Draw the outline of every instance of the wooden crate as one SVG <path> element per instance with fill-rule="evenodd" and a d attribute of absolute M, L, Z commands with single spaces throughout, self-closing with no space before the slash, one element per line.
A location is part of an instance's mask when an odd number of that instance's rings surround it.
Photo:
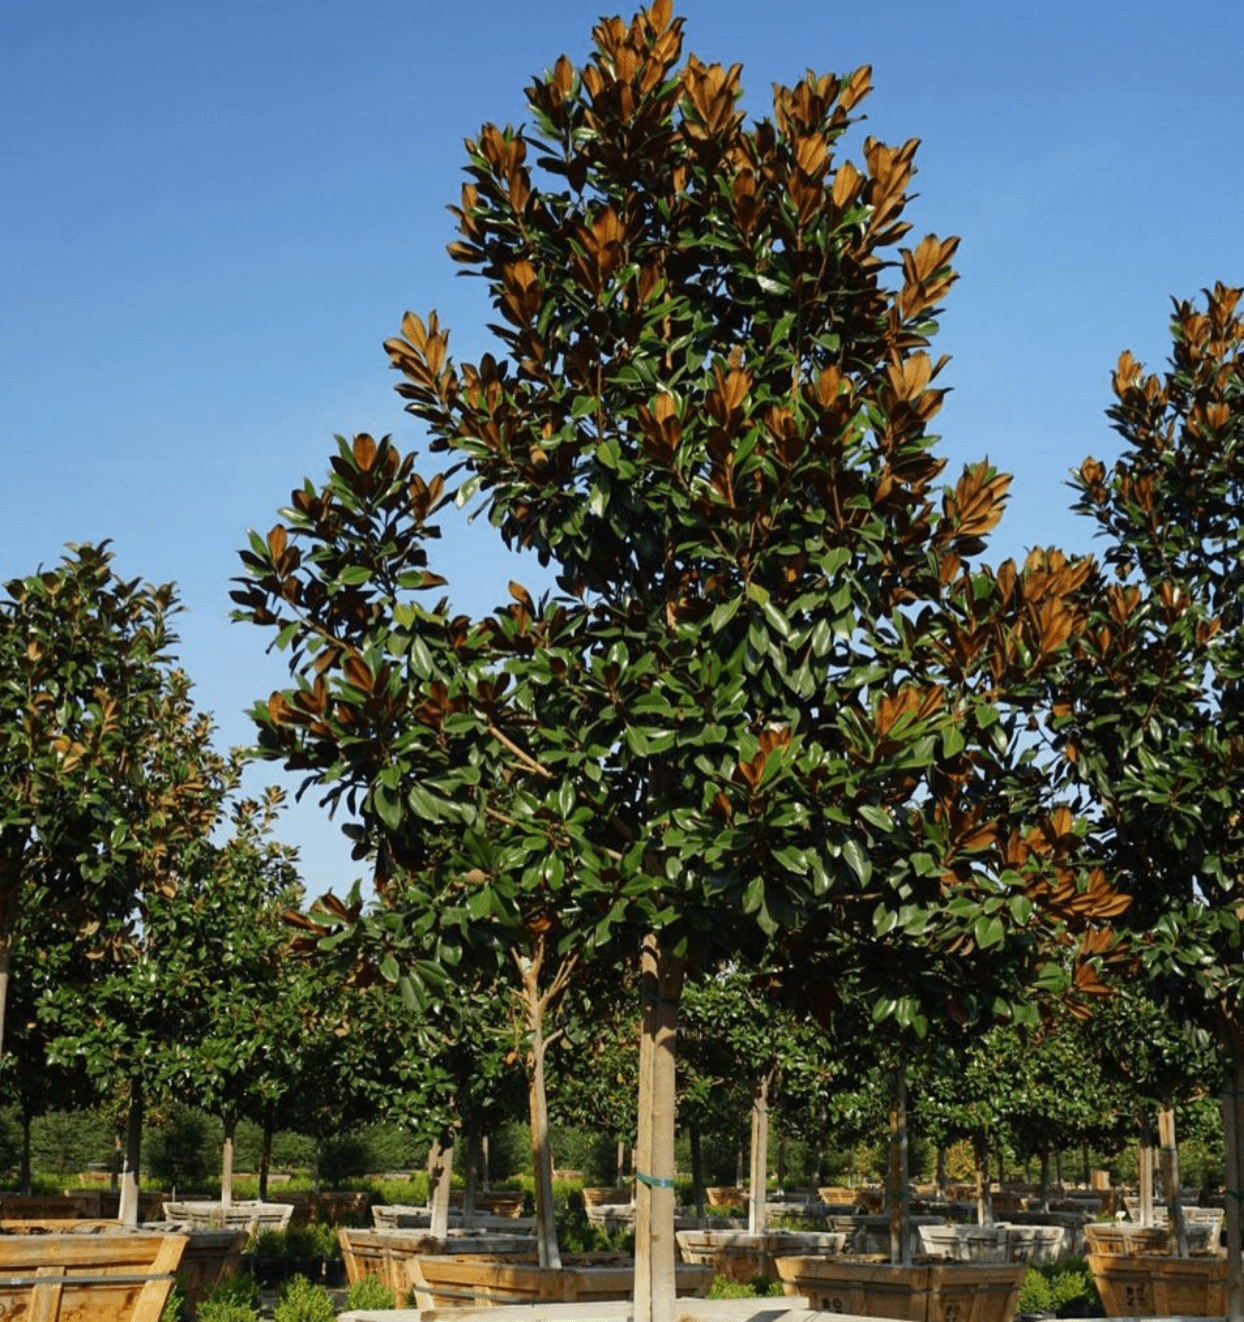
<path fill-rule="evenodd" d="M 410 1260 L 408 1286 L 414 1289 L 418 1309 L 560 1302 L 593 1302 L 630 1299 L 634 1293 L 634 1260 L 586 1263 L 570 1261 L 560 1269 L 493 1259 L 426 1255 Z M 676 1294 L 704 1298 L 712 1282 L 713 1267 L 678 1263 L 676 1270 Z"/>
<path fill-rule="evenodd" d="M 1226 1310 L 1227 1258 L 1218 1256 L 1179 1258 L 1153 1255 L 1089 1254 L 1088 1263 L 1108 1317 L 1134 1317 L 1142 1315 L 1223 1316 Z"/>
<path fill-rule="evenodd" d="M 158 1322 L 188 1244 L 185 1236 L 154 1233 L 104 1234 L 55 1234 L 0 1236 L 0 1317 L 13 1322 Z"/>
<path fill-rule="evenodd" d="M 808 1297 L 810 1309 L 911 1322 L 1012 1322 L 1026 1266 L 1022 1264 L 964 1263 L 940 1263 L 900 1266 L 877 1260 L 839 1260 L 816 1257 L 780 1257 L 774 1263 L 787 1295 Z"/>

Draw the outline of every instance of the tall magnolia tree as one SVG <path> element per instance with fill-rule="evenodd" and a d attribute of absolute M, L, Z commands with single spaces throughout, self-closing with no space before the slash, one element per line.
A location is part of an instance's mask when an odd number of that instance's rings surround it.
<path fill-rule="evenodd" d="M 1113 466 L 1088 458 L 1075 476 L 1076 509 L 1096 522 L 1108 571 L 1085 588 L 1094 610 L 1059 693 L 1061 769 L 1101 810 L 1103 856 L 1133 900 L 1127 923 L 1137 931 L 1132 947 L 1155 995 L 1216 1034 L 1229 1069 L 1224 1098 L 1230 1191 L 1244 1188 L 1244 975 L 1239 916 L 1244 897 L 1244 839 L 1239 808 L 1244 784 L 1244 562 L 1240 515 L 1244 502 L 1244 327 L 1240 289 L 1217 284 L 1199 302 L 1176 301 L 1172 323 L 1172 354 L 1165 372 L 1149 374 L 1130 352 L 1122 353 L 1114 373 L 1111 420 L 1123 443 Z M 1239 1199 L 1228 1199 L 1229 1315 L 1244 1317 Z"/>
<path fill-rule="evenodd" d="M 6 582 L 0 606 L 0 1049 L 12 946 L 26 910 L 60 913 L 67 929 L 98 945 L 112 920 L 129 916 L 135 901 L 137 868 L 158 876 L 181 843 L 200 834 L 215 813 L 200 781 L 152 772 L 174 755 L 182 718 L 171 662 L 175 640 L 168 623 L 178 607 L 172 585 L 154 586 L 118 579 L 107 544 L 72 546 L 58 567 Z"/>
<path fill-rule="evenodd" d="M 333 461 L 349 493 L 298 491 L 283 523 L 248 551 L 242 612 L 306 654 L 298 685 L 260 712 L 268 745 L 296 766 L 321 766 L 318 739 L 339 744 L 355 772 L 349 793 L 404 840 L 401 855 L 380 835 L 381 880 L 439 855 L 465 900 L 501 868 L 467 862 L 450 836 L 513 822 L 545 824 L 549 865 L 529 874 L 549 913 L 591 913 L 598 929 L 641 927 L 643 1018 L 638 1144 L 636 1315 L 666 1321 L 673 1311 L 673 1053 L 679 996 L 688 963 L 810 927 L 875 947 L 903 936 L 910 952 L 986 953 L 1032 921 L 1044 854 L 990 826 L 995 801 L 980 785 L 1015 744 L 999 710 L 1009 680 L 1041 669 L 1077 626 L 1065 602 L 1086 571 L 1052 556 L 987 575 L 970 567 L 1001 513 L 1008 480 L 980 463 L 942 492 L 929 426 L 941 404 L 943 363 L 927 352 L 957 241 L 930 236 L 902 248 L 916 145 L 863 140 L 859 165 L 842 152 L 871 74 L 817 75 L 775 90 L 772 117 L 745 126 L 739 72 L 682 55 L 682 22 L 659 0 L 630 20 L 603 19 L 581 69 L 564 56 L 527 89 L 529 129 L 485 127 L 470 142 L 452 257 L 487 285 L 499 353 L 457 365 L 437 315 L 409 315 L 387 349 L 411 411 L 452 461 L 460 501 L 480 494 L 504 541 L 556 566 L 559 599 L 537 604 L 516 588 L 517 606 L 489 627 L 505 653 L 488 655 L 452 616 L 393 597 L 428 585 L 421 551 L 408 553 L 404 580 L 358 546 L 372 487 L 384 487 L 391 517 L 425 523 L 446 490 L 443 477 L 421 478 L 385 444 L 360 436 Z M 445 770 L 413 783 L 405 774 L 409 746 L 425 747 Z M 919 1018 L 902 997 L 876 1000 L 882 1017 Z M 371 737 L 396 706 L 404 736 Z M 314 547 L 314 586 L 299 570 Z M 1036 792 L 1014 775 L 1011 799 Z"/>

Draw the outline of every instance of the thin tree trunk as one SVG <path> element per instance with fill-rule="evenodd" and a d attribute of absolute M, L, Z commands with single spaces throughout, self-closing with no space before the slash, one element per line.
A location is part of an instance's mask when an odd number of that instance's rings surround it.
<path fill-rule="evenodd" d="M 642 1002 L 638 1130 L 636 1149 L 637 1166 L 634 1322 L 674 1322 L 676 1286 L 675 1281 L 676 1248 L 674 1234 L 675 1186 L 674 1134 L 675 1128 L 675 1056 L 678 1006 L 687 962 L 662 948 L 655 934 L 649 934 L 643 941 L 640 964 Z"/>
<path fill-rule="evenodd" d="M 908 1170 L 907 1099 L 904 1064 L 900 1063 L 893 1072 L 893 1091 L 890 1113 L 889 1207 L 890 1223 L 890 1263 L 908 1266 L 911 1262 L 911 1227 Z"/>
<path fill-rule="evenodd" d="M 786 1172 L 786 1136 L 784 1131 L 779 1130 L 776 1161 L 776 1185 L 778 1193 L 785 1194 Z"/>
<path fill-rule="evenodd" d="M 1163 1179 L 1168 1217 L 1168 1250 L 1173 1256 L 1186 1257 L 1188 1253 L 1187 1238 L 1180 1197 L 1180 1174 L 1174 1110 L 1169 1100 L 1164 1100 L 1159 1109 L 1159 1140 Z"/>
<path fill-rule="evenodd" d="M 1063 1156 L 1063 1150 L 1059 1148 L 1054 1153 L 1055 1181 L 1060 1197 L 1065 1191 Z"/>
<path fill-rule="evenodd" d="M 616 1146 L 616 1169 L 615 1188 L 623 1188 L 627 1185 L 626 1164 L 626 1143 L 624 1139 L 618 1139 Z"/>
<path fill-rule="evenodd" d="M 481 1139 L 482 1185 L 484 1191 L 490 1191 L 490 1136 L 486 1134 Z"/>
<path fill-rule="evenodd" d="M 226 1118 L 223 1123 L 224 1130 L 222 1146 L 221 1173 L 221 1202 L 222 1210 L 231 1208 L 233 1199 L 234 1149 L 234 1140 L 236 1125 L 236 1118 Z"/>
<path fill-rule="evenodd" d="M 768 1093 L 771 1075 L 765 1073 L 754 1084 L 751 1113 L 748 1219 L 748 1231 L 755 1236 L 764 1234 L 767 1226 L 766 1184 L 767 1180 L 769 1124 Z"/>
<path fill-rule="evenodd" d="M 130 1085 L 130 1101 L 127 1120 L 123 1164 L 121 1175 L 118 1221 L 121 1225 L 133 1228 L 138 1224 L 140 1177 L 139 1173 L 144 1109 L 144 1099 L 141 1081 L 133 1079 Z"/>
<path fill-rule="evenodd" d="M 113 1152 L 110 1170 L 110 1192 L 119 1193 L 119 1180 L 122 1161 L 122 1135 L 114 1132 L 113 1139 Z"/>
<path fill-rule="evenodd" d="M 1039 1197 L 1043 1204 L 1048 1204 L 1051 1188 L 1051 1151 L 1047 1148 L 1043 1148 L 1040 1154 Z"/>
<path fill-rule="evenodd" d="M 451 1133 L 444 1133 L 435 1142 L 429 1155 L 429 1194 L 431 1213 L 430 1235 L 442 1241 L 448 1237 L 448 1219 L 453 1156 L 453 1141 Z"/>
<path fill-rule="evenodd" d="M 5 930 L 0 935 L 0 1061 L 3 1060 L 4 1033 L 8 986 L 10 973 L 12 944 L 13 939 L 11 930 Z M 5 904 L 5 897 L 0 896 L 0 905 Z M 12 903 L 11 896 L 7 902 Z"/>
<path fill-rule="evenodd" d="M 539 1266 L 561 1269 L 561 1260 L 554 1214 L 552 1153 L 550 1145 L 545 1073 L 544 1000 L 541 996 L 538 984 L 542 951 L 532 960 L 520 961 L 528 1039 L 528 1066 L 529 1108 L 535 1182 L 535 1213 Z"/>
<path fill-rule="evenodd" d="M 990 1167 L 990 1148 L 988 1134 L 983 1130 L 978 1130 L 974 1139 L 974 1148 L 976 1173 L 977 1219 L 980 1226 L 992 1226 L 994 1222 Z"/>
<path fill-rule="evenodd" d="M 1224 1036 L 1230 1059 L 1230 1073 L 1224 1085 L 1222 1100 L 1224 1135 L 1228 1273 L 1227 1279 L 1226 1322 L 1244 1322 L 1244 1256 L 1242 1252 L 1241 1202 L 1244 1197 L 1244 1036 L 1238 1024 L 1228 1019 L 1224 1024 Z"/>
<path fill-rule="evenodd" d="M 945 1200 L 948 1196 L 948 1158 L 946 1148 L 939 1145 L 936 1150 L 935 1173 L 936 1187 L 940 1196 Z"/>
<path fill-rule="evenodd" d="M 1151 1227 L 1154 1221 L 1153 1210 L 1153 1149 L 1152 1132 L 1147 1111 L 1142 1109 L 1139 1116 L 1138 1167 L 1138 1198 L 1139 1224 L 1143 1227 Z"/>
<path fill-rule="evenodd" d="M 693 1198 L 696 1217 L 702 1220 L 705 1216 L 704 1201 L 704 1178 L 700 1127 L 697 1121 L 692 1121 L 689 1126 L 689 1141 L 692 1172 Z"/>
<path fill-rule="evenodd" d="M 258 1191 L 260 1201 L 267 1201 L 268 1195 L 273 1133 L 275 1120 L 273 1108 L 269 1105 L 265 1108 L 263 1118 Z"/>
<path fill-rule="evenodd" d="M 477 1192 L 479 1184 L 480 1153 L 482 1138 L 478 1112 L 473 1109 L 468 1113 L 465 1146 L 465 1161 L 463 1203 L 463 1223 L 468 1224 L 477 1211 Z"/>
<path fill-rule="evenodd" d="M 32 1142 L 32 1115 L 29 1106 L 23 1105 L 21 1109 L 21 1119 L 22 1141 L 19 1178 L 20 1188 L 25 1195 L 29 1196 L 33 1193 L 31 1152 Z"/>

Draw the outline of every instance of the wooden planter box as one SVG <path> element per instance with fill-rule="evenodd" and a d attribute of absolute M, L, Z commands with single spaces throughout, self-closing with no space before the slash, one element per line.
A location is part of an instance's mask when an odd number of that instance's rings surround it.
<path fill-rule="evenodd" d="M 590 1208 L 604 1206 L 629 1206 L 632 1201 L 632 1190 L 628 1187 L 583 1187 L 582 1192 L 585 1208 Z"/>
<path fill-rule="evenodd" d="M 188 1244 L 186 1236 L 143 1232 L 90 1235 L 68 1234 L 6 1235 L 0 1238 L 0 1318 L 36 1319 L 40 1322 L 158 1322 Z"/>
<path fill-rule="evenodd" d="M 775 1265 L 787 1295 L 806 1295 L 812 1311 L 825 1311 L 915 1322 L 1011 1322 L 1026 1268 L 1023 1264 L 926 1263 L 907 1267 L 876 1261 L 805 1257 L 781 1257 Z"/>
<path fill-rule="evenodd" d="M 420 1256 L 410 1261 L 409 1286 L 414 1287 L 417 1309 L 555 1302 L 591 1302 L 628 1299 L 633 1296 L 635 1263 L 618 1255 L 569 1255 L 561 1269 L 543 1268 L 535 1264 L 455 1256 Z M 679 1264 L 676 1268 L 676 1293 L 680 1296 L 706 1297 L 714 1271 L 711 1266 Z M 613 1257 L 611 1262 L 586 1262 L 575 1259 Z"/>
<path fill-rule="evenodd" d="M 392 1289 L 399 1300 L 404 1299 L 411 1282 L 407 1263 L 417 1257 L 444 1254 L 487 1256 L 504 1255 L 518 1261 L 536 1262 L 538 1245 L 531 1235 L 454 1235 L 446 1240 L 437 1240 L 425 1230 L 415 1229 L 365 1230 L 342 1228 L 337 1232 L 348 1282 L 353 1284 L 370 1274 Z"/>
<path fill-rule="evenodd" d="M 681 1230 L 675 1232 L 680 1262 L 709 1266 L 715 1274 L 733 1282 L 748 1283 L 759 1276 L 776 1277 L 775 1261 L 780 1256 L 837 1254 L 843 1250 L 846 1234 L 778 1231 L 757 1235 L 744 1231 Z"/>
<path fill-rule="evenodd" d="M 366 1223 L 371 1197 L 365 1192 L 339 1191 L 318 1192 L 308 1191 L 290 1191 L 284 1194 L 282 1201 L 291 1204 L 293 1209 L 289 1225 L 299 1227 L 322 1222 L 334 1225 L 361 1226 Z"/>
<path fill-rule="evenodd" d="M 989 1227 L 953 1224 L 920 1226 L 919 1231 L 924 1254 L 942 1260 L 972 1262 L 1016 1262 L 1033 1263 L 1054 1261 L 1059 1255 L 1064 1239 L 1064 1229 L 1058 1226 L 1018 1226 L 1007 1223 L 1000 1223 Z"/>
<path fill-rule="evenodd" d="M 1226 1309 L 1227 1258 L 1216 1256 L 1182 1258 L 1147 1255 L 1094 1254 L 1089 1254 L 1088 1263 L 1108 1317 L 1169 1316 L 1224 1316 Z"/>
<path fill-rule="evenodd" d="M 1169 1256 L 1170 1250 L 1169 1230 L 1163 1226 L 1144 1227 L 1131 1223 L 1092 1223 L 1084 1227 L 1084 1234 L 1089 1253 L 1101 1256 Z M 1189 1252 L 1195 1254 L 1216 1252 L 1218 1244 L 1221 1215 L 1215 1218 L 1187 1223 L 1185 1228 Z"/>
<path fill-rule="evenodd" d="M 295 1208 L 290 1203 L 266 1203 L 253 1200 L 234 1201 L 227 1209 L 217 1202 L 192 1200 L 183 1202 L 165 1202 L 163 1206 L 164 1219 L 172 1222 L 183 1223 L 195 1229 L 218 1229 L 241 1228 L 251 1233 L 257 1228 L 285 1230 L 288 1226 Z"/>

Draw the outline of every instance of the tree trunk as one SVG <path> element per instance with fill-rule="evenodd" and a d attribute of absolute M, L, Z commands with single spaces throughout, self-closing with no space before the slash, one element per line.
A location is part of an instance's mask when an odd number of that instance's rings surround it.
<path fill-rule="evenodd" d="M 662 948 L 655 933 L 644 938 L 640 961 L 642 1009 L 639 1073 L 639 1107 L 636 1152 L 636 1216 L 634 1322 L 673 1322 L 676 1296 L 674 1218 L 675 1055 L 678 1007 L 687 961 Z"/>
<path fill-rule="evenodd" d="M 538 984 L 541 959 L 520 963 L 528 1038 L 528 1069 L 529 1107 L 535 1183 L 535 1214 L 539 1266 L 561 1269 L 553 1196 L 553 1162 L 550 1144 L 545 1076 L 544 1002 Z"/>
<path fill-rule="evenodd" d="M 466 1225 L 476 1213 L 482 1136 L 478 1112 L 473 1109 L 468 1113 L 465 1146 L 465 1161 L 463 1203 L 463 1220 Z"/>
<path fill-rule="evenodd" d="M 481 1139 L 482 1185 L 484 1191 L 490 1191 L 490 1137 L 486 1134 Z"/>
<path fill-rule="evenodd" d="M 704 1179 L 700 1128 L 698 1122 L 692 1121 L 689 1126 L 689 1141 L 692 1171 L 693 1197 L 696 1217 L 700 1219 L 705 1217 L 704 1202 Z"/>
<path fill-rule="evenodd" d="M 974 1147 L 976 1174 L 977 1214 L 978 1223 L 982 1226 L 994 1226 L 990 1166 L 990 1148 L 988 1134 L 983 1130 L 978 1130 L 974 1138 Z"/>
<path fill-rule="evenodd" d="M 1055 1150 L 1054 1157 L 1055 1183 L 1060 1197 L 1065 1191 L 1064 1171 L 1063 1162 L 1063 1150 L 1060 1148 Z"/>
<path fill-rule="evenodd" d="M 261 1201 L 267 1201 L 268 1195 L 273 1133 L 275 1121 L 273 1108 L 269 1105 L 264 1110 L 261 1145 L 258 1194 Z"/>
<path fill-rule="evenodd" d="M 113 1152 L 110 1170 L 110 1180 L 109 1184 L 110 1192 L 117 1193 L 119 1189 L 120 1170 L 122 1162 L 122 1135 L 114 1132 L 113 1139 Z"/>
<path fill-rule="evenodd" d="M 12 934 L 11 930 L 4 930 L 0 935 L 0 1061 L 3 1061 L 3 1048 L 6 1004 L 11 962 Z M 5 897 L 0 893 L 0 908 L 5 902 Z"/>
<path fill-rule="evenodd" d="M 144 1104 L 142 1082 L 134 1078 L 130 1085 L 130 1101 L 127 1120 L 123 1161 L 121 1176 L 118 1220 L 121 1225 L 132 1228 L 138 1225 L 139 1197 L 139 1174 Z"/>
<path fill-rule="evenodd" d="M 944 1199 L 948 1199 L 948 1155 L 945 1147 L 939 1145 L 936 1150 L 935 1180 L 939 1195 Z"/>
<path fill-rule="evenodd" d="M 1168 1252 L 1174 1256 L 1185 1257 L 1189 1254 L 1180 1196 L 1180 1174 L 1174 1110 L 1168 1098 L 1159 1107 L 1159 1139 L 1163 1178 L 1168 1216 Z"/>
<path fill-rule="evenodd" d="M 234 1144 L 236 1119 L 231 1117 L 224 1120 L 223 1125 L 224 1130 L 222 1146 L 221 1175 L 221 1204 L 223 1210 L 231 1207 L 233 1198 Z"/>
<path fill-rule="evenodd" d="M 1153 1147 L 1152 1132 L 1147 1111 L 1142 1109 L 1139 1116 L 1138 1167 L 1138 1198 L 1139 1224 L 1143 1227 L 1150 1227 L 1154 1224 L 1153 1207 Z"/>
<path fill-rule="evenodd" d="M 452 1134 L 445 1132 L 436 1140 L 429 1155 L 429 1196 L 431 1215 L 430 1235 L 442 1241 L 448 1237 L 449 1200 L 453 1157 L 453 1141 Z"/>
<path fill-rule="evenodd" d="M 776 1161 L 776 1187 L 778 1192 L 784 1195 L 785 1191 L 786 1175 L 786 1136 L 784 1131 L 779 1130 Z"/>
<path fill-rule="evenodd" d="M 890 1262 L 906 1266 L 911 1264 L 911 1228 L 908 1168 L 907 1095 L 904 1064 L 900 1063 L 893 1072 L 893 1090 L 890 1113 L 890 1147 L 889 1170 Z"/>
<path fill-rule="evenodd" d="M 1048 1203 L 1051 1190 L 1051 1152 L 1049 1148 L 1043 1148 L 1040 1153 L 1039 1197 L 1043 1205 Z"/>
<path fill-rule="evenodd" d="M 627 1184 L 626 1161 L 626 1143 L 624 1139 L 618 1139 L 616 1147 L 616 1171 L 615 1188 L 623 1188 Z"/>
<path fill-rule="evenodd" d="M 33 1193 L 32 1180 L 31 1146 L 32 1130 L 32 1115 L 29 1106 L 23 1105 L 21 1109 L 21 1120 L 22 1142 L 20 1162 L 19 1181 L 21 1190 L 27 1197 Z"/>
<path fill-rule="evenodd" d="M 1224 1134 L 1228 1275 L 1227 1280 L 1226 1322 L 1244 1322 L 1244 1257 L 1242 1251 L 1241 1202 L 1244 1197 L 1244 1033 L 1234 1021 L 1227 1019 L 1223 1024 L 1225 1043 L 1229 1054 L 1230 1072 L 1223 1090 L 1222 1102 Z"/>
<path fill-rule="evenodd" d="M 754 1086 L 751 1113 L 748 1220 L 750 1234 L 763 1235 L 767 1227 L 766 1185 L 767 1181 L 769 1122 L 768 1093 L 771 1077 L 767 1072 L 757 1080 Z"/>

